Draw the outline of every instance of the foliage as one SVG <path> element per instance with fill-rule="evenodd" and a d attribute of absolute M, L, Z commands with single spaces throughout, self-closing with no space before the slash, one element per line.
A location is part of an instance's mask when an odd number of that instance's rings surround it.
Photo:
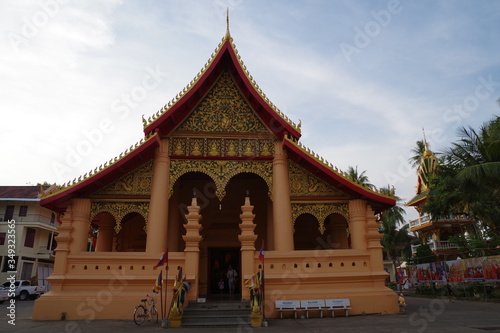
<path fill-rule="evenodd" d="M 446 217 L 454 213 L 467 213 L 472 218 L 481 222 L 480 228 L 489 228 L 499 234 L 500 228 L 500 117 L 496 116 L 494 119 L 480 127 L 478 131 L 472 128 L 459 128 L 459 140 L 453 143 L 451 148 L 445 151 L 444 157 L 440 158 L 440 168 L 434 177 L 430 178 L 431 195 L 427 201 L 424 209 L 435 218 Z"/>
<path fill-rule="evenodd" d="M 405 224 L 404 216 L 405 212 L 404 209 L 397 205 L 396 205 L 383 212 L 380 222 L 379 230 L 383 235 L 380 241 L 388 255 L 392 260 L 395 267 L 398 255 L 400 251 L 407 254 L 411 253 L 410 244 L 412 239 L 409 235 L 409 224 Z M 382 189 L 382 192 L 390 192 L 391 190 L 389 186 L 386 188 Z M 396 197 L 396 203 L 400 201 L 400 197 Z"/>
<path fill-rule="evenodd" d="M 420 140 L 416 142 L 416 147 L 415 147 L 410 151 L 413 155 L 409 160 L 410 163 L 413 168 L 418 168 L 422 161 L 425 149 L 425 145 L 423 140 Z"/>
<path fill-rule="evenodd" d="M 367 188 L 369 189 L 373 189 L 374 185 L 370 183 L 368 177 L 365 173 L 366 173 L 366 169 L 360 173 L 358 173 L 358 167 L 353 168 L 352 166 L 349 166 L 347 172 L 350 179 L 356 182 L 360 182 L 362 186 Z"/>
<path fill-rule="evenodd" d="M 428 244 L 421 244 L 417 249 L 415 258 L 413 258 L 413 263 L 418 264 L 436 262 L 437 258 L 436 254 L 433 253 Z"/>
<path fill-rule="evenodd" d="M 500 236 L 491 231 L 487 231 L 483 234 L 472 234 L 468 236 L 461 235 L 450 237 L 449 241 L 453 243 L 459 247 L 460 257 L 465 258 L 481 257 L 483 256 L 496 255 L 500 253 Z"/>

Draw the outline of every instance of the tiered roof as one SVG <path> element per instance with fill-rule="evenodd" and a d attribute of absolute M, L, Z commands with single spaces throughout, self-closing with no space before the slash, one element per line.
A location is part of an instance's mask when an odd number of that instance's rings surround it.
<path fill-rule="evenodd" d="M 283 141 L 291 159 L 303 167 L 353 198 L 367 199 L 377 213 L 395 205 L 394 191 L 387 193 L 367 188 L 349 178 L 347 174 L 341 171 L 298 142 L 301 135 L 300 125 L 293 122 L 285 115 L 266 97 L 246 68 L 233 42 L 228 29 L 226 34 L 209 60 L 188 86 L 183 89 L 175 98 L 152 116 L 143 120 L 145 139 L 117 157 L 67 184 L 56 186 L 46 193 L 42 200 L 41 205 L 57 211 L 63 211 L 71 198 L 89 195 L 154 157 L 154 149 L 161 137 L 168 135 L 180 124 L 184 121 L 207 93 L 213 86 L 223 71 L 228 70 L 244 97 L 260 119 L 270 129 L 277 139 Z"/>

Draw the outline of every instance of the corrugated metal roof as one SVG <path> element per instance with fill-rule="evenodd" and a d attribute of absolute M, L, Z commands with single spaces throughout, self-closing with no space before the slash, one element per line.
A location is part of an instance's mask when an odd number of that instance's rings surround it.
<path fill-rule="evenodd" d="M 40 191 L 40 186 L 0 186 L 0 199 L 6 198 L 27 199 L 37 199 Z M 44 186 L 44 189 L 48 189 L 50 186 Z"/>

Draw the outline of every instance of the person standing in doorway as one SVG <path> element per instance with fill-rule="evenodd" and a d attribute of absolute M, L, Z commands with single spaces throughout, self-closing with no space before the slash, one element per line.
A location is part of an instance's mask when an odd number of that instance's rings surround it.
<path fill-rule="evenodd" d="M 228 280 L 228 284 L 229 292 L 231 295 L 234 293 L 235 289 L 235 285 L 236 279 L 238 275 L 236 271 L 233 269 L 231 265 L 230 264 L 226 275 L 226 276 Z"/>
<path fill-rule="evenodd" d="M 225 286 L 223 278 L 221 277 L 220 281 L 219 281 L 218 285 L 220 292 L 220 294 L 224 294 L 224 290 Z"/>

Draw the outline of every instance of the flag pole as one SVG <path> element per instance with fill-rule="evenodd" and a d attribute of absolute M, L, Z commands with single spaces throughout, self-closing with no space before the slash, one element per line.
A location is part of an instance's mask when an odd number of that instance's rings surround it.
<path fill-rule="evenodd" d="M 167 290 L 165 290 L 164 296 L 163 296 L 161 301 L 164 306 L 162 304 L 162 310 L 161 308 L 162 314 L 162 322 L 161 327 L 167 327 L 168 319 L 166 316 L 167 298 Z M 167 287 L 168 279 L 169 262 L 168 258 L 169 252 L 168 246 L 165 253 L 164 252 L 165 258 L 165 282 L 164 284 L 162 280 L 162 288 L 163 290 L 163 286 Z"/>
<path fill-rule="evenodd" d="M 163 316 L 167 322 L 168 320 L 168 318 L 166 316 L 167 296 L 167 290 L 165 290 L 164 300 L 165 308 L 163 311 L 166 311 L 163 314 Z M 165 269 L 166 276 L 165 279 L 165 286 L 167 285 L 168 281 L 168 271 L 169 269 L 168 260 Z"/>
<path fill-rule="evenodd" d="M 265 258 L 263 251 L 264 253 L 264 240 L 262 240 L 261 252 L 262 264 L 262 280 L 261 289 L 262 297 L 261 295 L 262 305 L 261 303 L 263 318 L 263 324 L 265 328 L 267 325 L 265 314 L 265 274 L 264 270 Z"/>
<path fill-rule="evenodd" d="M 160 302 L 162 317 L 162 322 L 164 318 L 163 315 L 163 295 L 162 297 L 163 293 L 163 281 L 161 280 L 163 280 L 161 277 L 160 286 Z"/>

